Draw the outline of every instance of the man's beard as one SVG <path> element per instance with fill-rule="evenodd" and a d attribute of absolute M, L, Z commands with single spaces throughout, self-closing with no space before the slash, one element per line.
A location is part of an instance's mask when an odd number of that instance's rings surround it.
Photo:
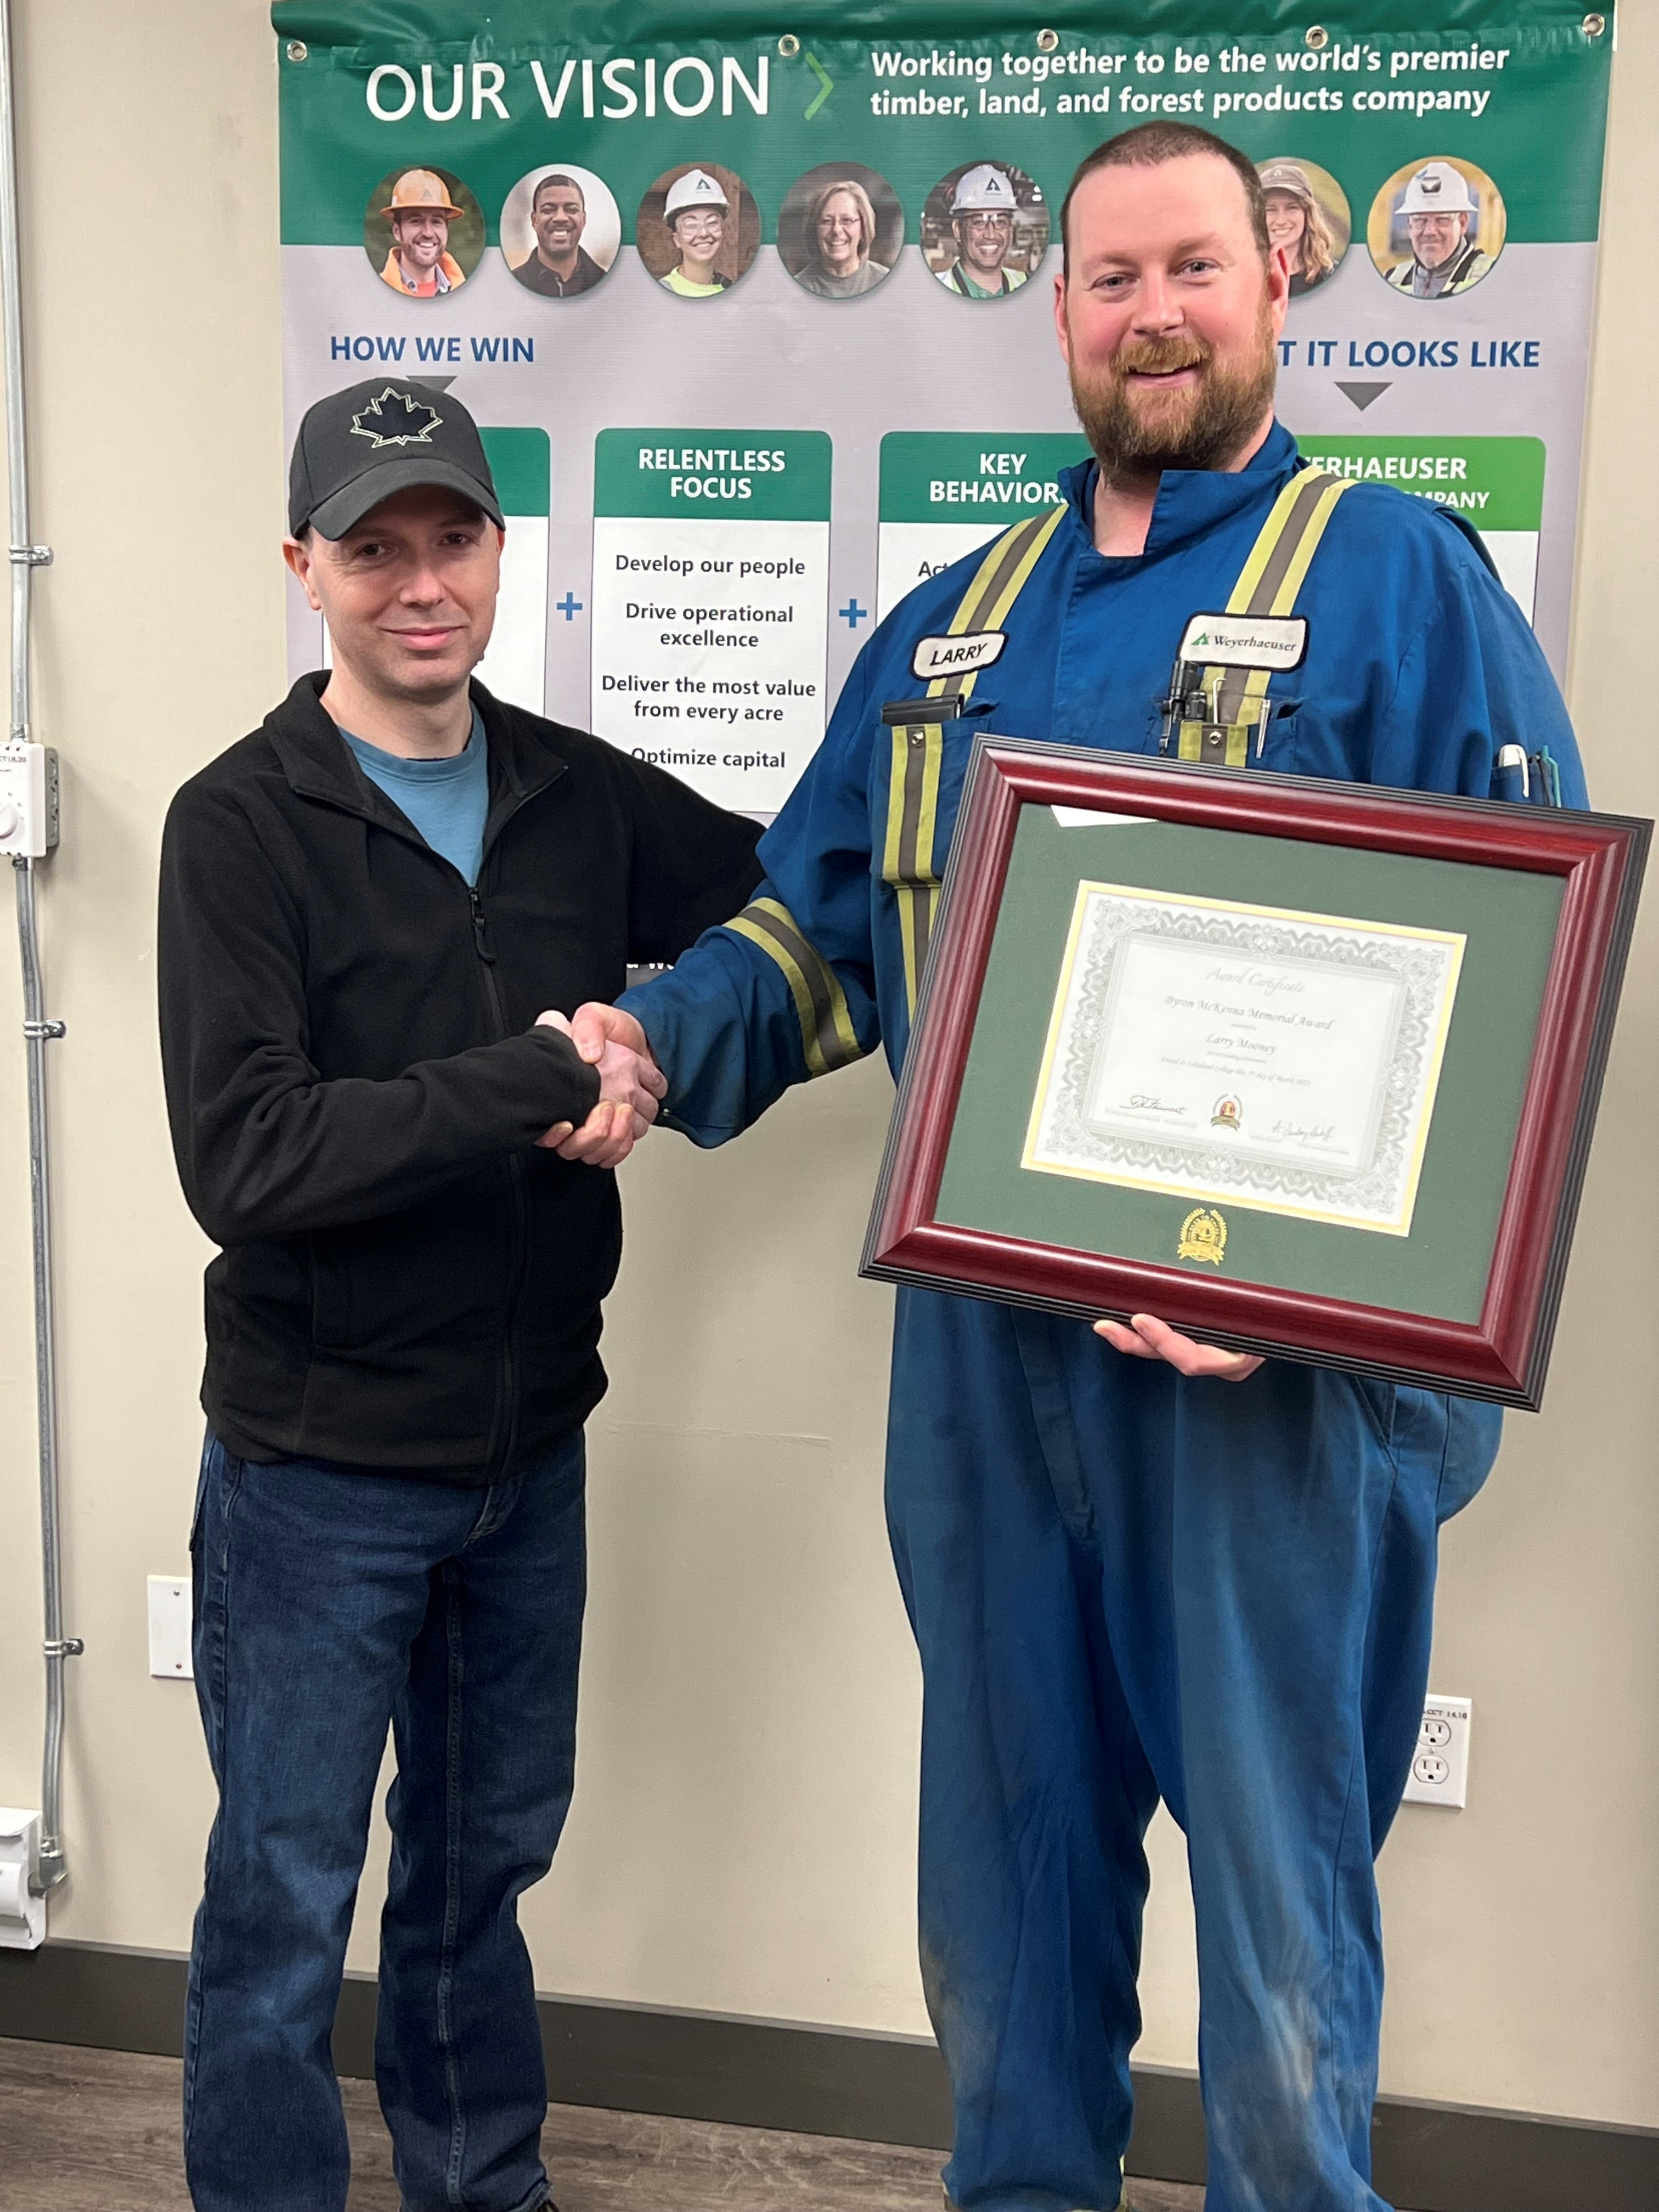
<path fill-rule="evenodd" d="M 1108 483 L 1153 475 L 1165 470 L 1213 471 L 1231 462 L 1261 424 L 1273 401 L 1276 370 L 1273 325 L 1264 301 L 1254 349 L 1236 362 L 1218 363 L 1209 344 L 1194 336 L 1127 342 L 1103 372 L 1086 383 L 1074 366 L 1070 384 L 1075 411 Z M 1194 386 L 1164 400 L 1147 393 L 1138 404 L 1125 381 L 1131 373 L 1167 374 L 1191 365 L 1201 372 Z"/>

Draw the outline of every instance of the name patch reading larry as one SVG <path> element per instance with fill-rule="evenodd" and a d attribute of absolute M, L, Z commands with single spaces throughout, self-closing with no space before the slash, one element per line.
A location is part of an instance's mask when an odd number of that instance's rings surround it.
<path fill-rule="evenodd" d="M 963 635 L 924 637 L 917 645 L 913 658 L 913 674 L 923 680 L 980 671 L 997 661 L 1006 642 L 1006 634 L 998 630 Z"/>
<path fill-rule="evenodd" d="M 1301 616 L 1279 617 L 1202 613 L 1192 616 L 1183 634 L 1178 656 L 1182 661 L 1273 670 L 1293 668 L 1300 664 L 1306 652 L 1308 620 Z"/>

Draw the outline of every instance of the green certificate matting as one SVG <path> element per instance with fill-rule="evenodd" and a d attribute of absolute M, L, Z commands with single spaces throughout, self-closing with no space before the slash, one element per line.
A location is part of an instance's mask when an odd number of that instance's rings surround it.
<path fill-rule="evenodd" d="M 939 1222 L 1471 1324 L 1480 1317 L 1562 900 L 1562 878 L 1162 822 L 1060 827 L 1048 805 L 1026 804 L 1021 814 L 935 1212 Z M 1224 1263 L 1177 1260 L 1177 1242 L 1193 1200 L 1023 1169 L 1020 1164 L 1079 881 L 1092 878 L 1180 896 L 1282 905 L 1353 921 L 1462 933 L 1468 938 L 1409 1237 L 1398 1237 L 1222 1204 L 1228 1232 Z"/>

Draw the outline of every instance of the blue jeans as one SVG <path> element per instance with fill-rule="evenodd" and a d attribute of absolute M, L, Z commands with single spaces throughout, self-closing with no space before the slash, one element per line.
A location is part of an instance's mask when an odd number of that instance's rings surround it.
<path fill-rule="evenodd" d="M 405 2212 L 532 2212 L 548 2195 L 538 2146 L 547 2095 L 531 1966 L 516 1917 L 517 1897 L 548 1871 L 571 1798 L 580 1627 L 586 1585 L 583 1441 L 580 1432 L 545 1457 L 488 1488 L 240 1460 L 208 1436 L 193 1529 L 196 1686 L 219 1793 L 191 1961 L 184 2081 L 186 2172 L 197 2212 L 343 2212 L 349 2153 L 329 2044 L 379 1769 L 390 1723 L 398 1770 L 386 1804 L 394 1843 L 381 1933 L 376 2073 Z"/>

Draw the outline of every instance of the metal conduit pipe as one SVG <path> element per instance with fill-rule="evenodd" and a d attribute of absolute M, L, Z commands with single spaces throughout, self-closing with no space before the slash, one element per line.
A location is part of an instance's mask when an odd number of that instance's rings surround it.
<path fill-rule="evenodd" d="M 39 1463 L 43 1578 L 46 1714 L 40 1863 L 31 1887 L 43 1895 L 61 1883 L 68 1871 L 61 1831 L 65 1662 L 82 1650 L 82 1642 L 64 1634 L 46 1061 L 46 1045 L 64 1035 L 64 1024 L 46 1017 L 37 923 L 34 862 L 27 857 L 13 858 L 22 975 L 29 1139 Z M 0 320 L 3 324 L 9 505 L 9 559 L 11 586 L 11 742 L 30 743 L 30 597 L 33 570 L 51 562 L 51 549 L 32 544 L 29 529 L 12 27 L 9 0 L 0 0 Z"/>

